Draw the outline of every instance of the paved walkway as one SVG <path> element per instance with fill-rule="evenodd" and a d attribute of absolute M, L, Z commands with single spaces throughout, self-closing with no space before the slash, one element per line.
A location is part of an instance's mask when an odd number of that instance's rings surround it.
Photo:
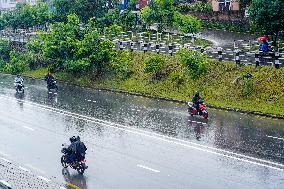
<path fill-rule="evenodd" d="M 45 178 L 45 177 L 32 172 L 32 171 L 25 167 L 18 165 L 12 161 L 0 156 L 0 189 L 65 189 L 65 187 L 49 178 Z"/>

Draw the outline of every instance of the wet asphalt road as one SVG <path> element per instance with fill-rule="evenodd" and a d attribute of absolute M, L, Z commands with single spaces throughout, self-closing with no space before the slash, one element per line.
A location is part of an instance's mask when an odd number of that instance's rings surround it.
<path fill-rule="evenodd" d="M 207 29 L 203 29 L 201 32 L 201 37 L 202 37 L 212 42 L 214 46 L 219 47 L 225 48 L 229 48 L 233 49 L 234 47 L 234 41 L 236 41 L 241 40 L 245 42 L 241 42 L 243 43 L 248 43 L 248 41 L 256 41 L 258 37 L 256 36 L 258 35 L 246 34 L 242 33 L 234 32 L 219 30 Z"/>
<path fill-rule="evenodd" d="M 81 188 L 93 189 L 98 188 L 194 188 L 284 188 L 284 162 L 284 121 L 261 119 L 251 116 L 230 112 L 222 112 L 210 110 L 208 123 L 201 119 L 188 116 L 185 105 L 126 95 L 80 88 L 59 83 L 59 94 L 48 94 L 44 81 L 25 79 L 26 91 L 25 95 L 16 95 L 13 86 L 13 76 L 0 75 L 0 154 L 16 162 L 23 167 L 57 182 L 69 182 Z M 69 169 L 71 176 L 63 176 L 60 162 L 61 152 L 61 144 L 68 142 L 68 137 L 79 134 L 88 147 L 87 156 L 87 163 L 89 167 L 84 176 L 80 176 L 74 171 Z"/>

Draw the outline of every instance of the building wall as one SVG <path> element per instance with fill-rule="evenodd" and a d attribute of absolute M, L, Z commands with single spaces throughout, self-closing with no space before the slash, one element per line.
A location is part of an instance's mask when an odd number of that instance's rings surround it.
<path fill-rule="evenodd" d="M 148 5 L 148 0 L 139 0 L 139 9 L 141 9 Z"/>
<path fill-rule="evenodd" d="M 229 2 L 230 6 L 229 4 L 229 10 L 240 10 L 240 4 L 238 0 L 212 0 L 212 3 L 213 11 L 223 11 L 221 10 L 220 9 L 220 4 L 222 4 L 224 5 L 223 1 L 224 2 L 228 5 Z"/>

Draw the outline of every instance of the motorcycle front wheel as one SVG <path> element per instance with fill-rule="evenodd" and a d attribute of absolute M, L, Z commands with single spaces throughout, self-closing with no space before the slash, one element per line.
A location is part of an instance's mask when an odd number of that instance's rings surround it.
<path fill-rule="evenodd" d="M 64 168 L 67 168 L 68 166 L 67 162 L 67 158 L 64 154 L 61 158 L 61 163 Z"/>

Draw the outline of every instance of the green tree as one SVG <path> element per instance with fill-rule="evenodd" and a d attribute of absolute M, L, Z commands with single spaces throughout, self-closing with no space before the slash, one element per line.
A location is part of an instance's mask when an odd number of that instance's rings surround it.
<path fill-rule="evenodd" d="M 186 67 L 190 74 L 193 80 L 194 79 L 198 79 L 202 73 L 206 72 L 207 70 L 208 65 L 206 60 L 206 56 L 205 54 L 198 51 L 191 51 L 185 48 L 183 49 L 181 49 L 177 54 L 182 64 Z"/>
<path fill-rule="evenodd" d="M 249 15 L 250 19 L 252 22 L 256 27 L 257 31 L 275 36 L 273 37 L 274 45 L 276 45 L 276 41 L 280 31 L 284 31 L 284 1 L 282 0 L 270 0 L 269 2 L 266 0 L 252 0 L 252 3 L 249 10 Z"/>
<path fill-rule="evenodd" d="M 179 27 L 181 32 L 188 33 L 196 33 L 200 31 L 201 29 L 201 25 L 202 25 L 200 20 L 196 17 L 188 15 L 182 15 L 181 13 L 177 12 L 175 14 L 175 25 Z"/>
<path fill-rule="evenodd" d="M 35 4 L 37 5 L 32 5 L 29 3 L 18 3 L 15 10 L 10 11 L 3 13 L 2 19 L 4 20 L 5 26 L 11 27 L 15 29 L 20 28 L 24 29 L 30 27 L 40 25 L 45 25 L 50 19 L 50 11 L 48 6 L 47 3 L 43 2 L 39 2 Z"/>
<path fill-rule="evenodd" d="M 60 22 L 52 24 L 50 30 L 47 32 L 39 32 L 30 42 L 28 46 L 34 53 L 41 54 L 46 60 L 47 63 L 52 63 L 55 68 L 63 68 L 63 64 L 68 60 L 72 60 L 75 56 L 77 49 L 77 45 L 82 37 L 82 33 L 80 29 L 79 19 L 76 15 L 72 14 L 67 17 L 67 23 Z"/>
<path fill-rule="evenodd" d="M 36 37 L 34 37 L 28 45 L 28 46 L 32 51 L 34 53 L 46 60 L 45 64 L 49 64 L 53 68 L 62 70 L 63 69 L 68 72 L 71 72 L 77 74 L 90 71 L 96 71 L 96 75 L 102 75 L 107 68 L 109 63 L 114 57 L 113 43 L 107 40 L 101 41 L 99 33 L 96 27 L 95 19 L 90 19 L 84 28 L 80 28 L 80 22 L 78 16 L 73 14 L 67 16 L 67 23 L 61 22 L 52 24 L 50 30 L 46 32 L 39 32 Z"/>
<path fill-rule="evenodd" d="M 158 30 L 161 31 L 167 27 L 170 28 L 172 28 L 174 24 L 174 16 L 175 12 L 174 1 L 172 0 L 154 0 L 150 2 L 149 6 L 146 6 L 142 11 L 142 18 L 144 23 L 148 25 L 150 25 L 154 23 L 158 24 Z"/>
<path fill-rule="evenodd" d="M 93 17 L 97 18 L 101 18 L 105 16 L 110 8 L 115 7 L 119 1 L 115 0 L 53 0 L 52 5 L 53 3 L 53 17 L 55 21 L 66 21 L 68 15 L 73 13 L 76 14 L 83 23 L 87 23 L 89 19 Z"/>

